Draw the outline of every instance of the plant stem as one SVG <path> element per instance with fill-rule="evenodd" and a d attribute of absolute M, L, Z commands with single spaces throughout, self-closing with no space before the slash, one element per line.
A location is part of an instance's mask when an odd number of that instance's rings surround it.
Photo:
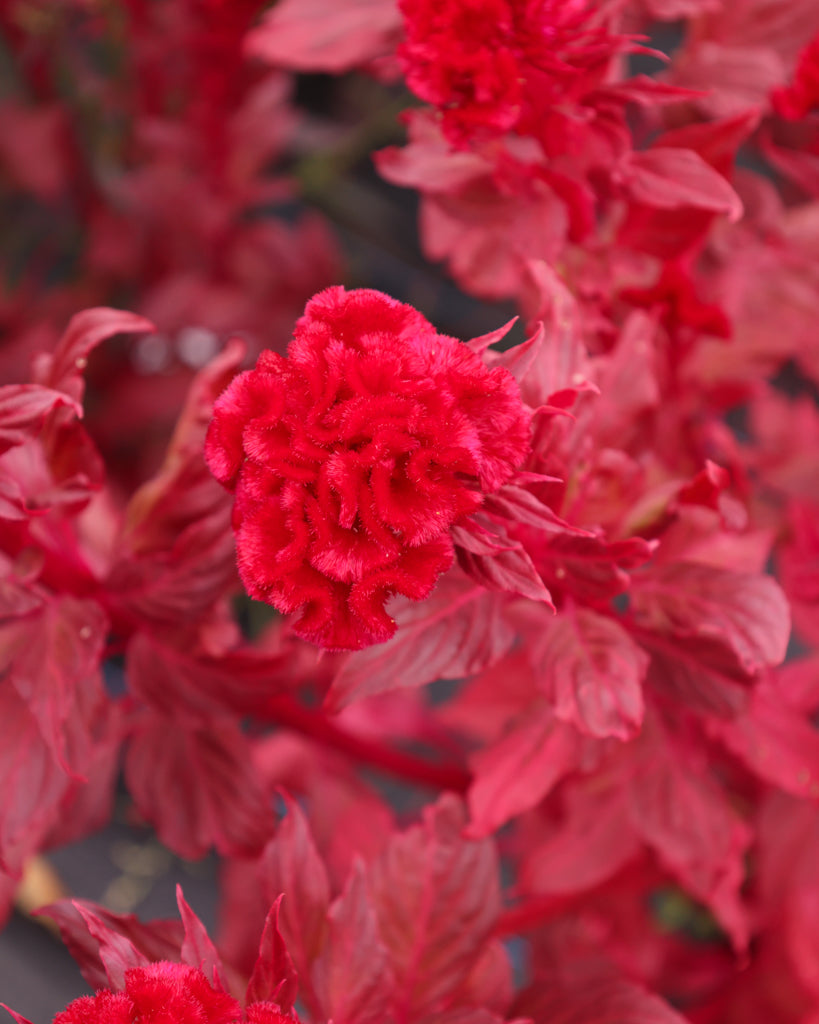
<path fill-rule="evenodd" d="M 526 932 L 534 929 L 570 907 L 577 899 L 577 893 L 560 895 L 552 895 L 537 897 L 506 910 L 497 919 L 493 931 L 495 937 L 500 938 Z"/>
<path fill-rule="evenodd" d="M 357 736 L 342 729 L 321 712 L 309 709 L 287 695 L 271 698 L 267 705 L 269 717 L 281 726 L 300 733 L 331 749 L 350 755 L 353 759 L 399 779 L 433 788 L 465 793 L 471 782 L 471 774 L 460 765 L 429 761 L 386 745 Z"/>

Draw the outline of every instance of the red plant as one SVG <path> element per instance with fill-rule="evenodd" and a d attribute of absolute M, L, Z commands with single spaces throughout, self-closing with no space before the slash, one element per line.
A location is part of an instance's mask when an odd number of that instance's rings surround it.
<path fill-rule="evenodd" d="M 180 919 L 146 922 L 76 898 L 47 909 L 94 991 L 59 1011 L 54 1024 L 679 1024 L 814 1024 L 818 1021 L 819 667 L 819 408 L 819 204 L 815 0 L 279 0 L 131 0 L 118 4 L 10 0 L 0 6 L 0 201 L 9 221 L 0 246 L 0 656 L 0 913 L 8 912 L 33 859 L 108 824 L 118 781 L 130 811 L 179 857 L 219 856 L 219 932 L 213 940 L 179 894 Z M 389 181 L 418 192 L 421 246 L 468 293 L 454 299 L 402 235 L 399 194 L 373 182 L 362 155 Z M 439 332 L 424 314 L 464 337 L 500 317 L 468 297 L 513 300 L 524 319 L 464 342 Z M 336 286 L 335 220 L 360 281 L 406 292 L 412 306 L 369 288 Z M 671 21 L 676 48 L 653 72 L 641 39 L 667 39 Z M 292 75 L 302 70 L 342 75 L 337 89 Z"/>

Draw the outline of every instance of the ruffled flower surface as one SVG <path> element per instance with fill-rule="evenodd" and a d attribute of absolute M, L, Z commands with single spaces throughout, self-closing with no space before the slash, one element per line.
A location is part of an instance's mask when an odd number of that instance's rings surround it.
<path fill-rule="evenodd" d="M 478 132 L 501 133 L 511 130 L 527 130 L 526 122 L 546 106 L 572 95 L 575 90 L 588 88 L 588 74 L 598 72 L 621 46 L 621 40 L 593 24 L 586 0 L 401 0 L 406 39 L 398 51 L 408 86 L 421 98 L 442 111 L 444 132 L 452 144 L 463 145 Z"/>
<path fill-rule="evenodd" d="M 76 999 L 55 1016 L 53 1024 L 236 1024 L 246 1019 L 253 1024 L 282 1024 L 295 1019 L 282 1013 L 278 1007 L 270 1003 L 259 1003 L 249 1006 L 245 1015 L 238 1001 L 228 994 L 213 987 L 201 970 L 181 964 L 161 961 L 142 967 L 131 968 L 125 972 L 124 990 L 116 992 L 101 988 L 94 996 L 84 996 Z"/>
<path fill-rule="evenodd" d="M 377 291 L 335 287 L 312 298 L 297 326 L 286 357 L 265 351 L 254 369 L 237 377 L 216 403 L 206 443 L 206 458 L 215 477 L 235 494 L 234 517 L 240 575 L 249 593 L 286 613 L 301 612 L 295 631 L 304 638 L 330 649 L 356 649 L 387 640 L 396 630 L 384 602 L 395 593 L 417 600 L 425 598 L 454 559 L 449 527 L 481 506 L 483 495 L 506 483 L 529 450 L 529 417 L 512 376 L 504 368 L 489 369 L 466 344 L 439 334 L 419 312 Z"/>

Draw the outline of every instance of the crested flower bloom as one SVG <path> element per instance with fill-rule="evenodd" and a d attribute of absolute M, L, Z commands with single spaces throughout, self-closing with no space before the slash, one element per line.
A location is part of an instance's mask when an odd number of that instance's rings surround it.
<path fill-rule="evenodd" d="M 409 87 L 421 98 L 442 111 L 444 132 L 451 143 L 462 146 L 477 133 L 528 132 L 527 124 L 548 106 L 586 91 L 624 41 L 592 21 L 587 0 L 400 0 L 406 38 L 398 52 Z"/>
<path fill-rule="evenodd" d="M 108 989 L 99 989 L 95 995 L 77 998 L 55 1016 L 53 1024 L 237 1024 L 245 1019 L 254 1024 L 282 1024 L 295 1019 L 282 1013 L 278 1007 L 270 1003 L 251 1004 L 244 1013 L 238 1001 L 228 994 L 215 988 L 201 970 L 183 964 L 162 961 L 139 967 L 133 967 L 125 972 L 123 990 L 115 992 Z"/>
<path fill-rule="evenodd" d="M 484 496 L 508 481 L 529 450 L 529 418 L 512 375 L 500 367 L 491 369 L 464 343 L 439 334 L 419 312 L 377 291 L 332 288 L 313 297 L 297 324 L 287 357 L 265 351 L 254 369 L 238 376 L 217 401 L 206 442 L 206 459 L 215 477 L 235 494 L 234 517 L 240 575 L 249 593 L 286 613 L 301 612 L 295 628 L 298 635 L 331 650 L 356 649 L 387 640 L 396 630 L 384 602 L 396 593 L 417 601 L 427 596 L 454 558 L 450 527 L 479 508 Z"/>

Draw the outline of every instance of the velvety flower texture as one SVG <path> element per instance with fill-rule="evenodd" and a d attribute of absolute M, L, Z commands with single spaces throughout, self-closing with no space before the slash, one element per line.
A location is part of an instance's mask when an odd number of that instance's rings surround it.
<path fill-rule="evenodd" d="M 102 988 L 93 996 L 80 996 L 55 1016 L 53 1024 L 237 1024 L 246 1018 L 251 1024 L 295 1024 L 295 1019 L 284 1014 L 273 1003 L 256 1003 L 249 1006 L 245 1015 L 238 1001 L 228 994 L 213 987 L 201 970 L 181 964 L 162 961 L 142 967 L 131 968 L 125 972 L 124 990 L 116 992 Z"/>
<path fill-rule="evenodd" d="M 254 370 L 238 375 L 216 403 L 206 442 L 206 458 L 215 477 L 235 493 L 234 517 L 240 574 L 249 593 L 286 613 L 301 612 L 295 628 L 298 635 L 330 649 L 357 649 L 389 639 L 396 629 L 384 602 L 395 593 L 417 600 L 424 598 L 454 559 L 449 527 L 481 506 L 482 496 L 507 482 L 529 449 L 529 417 L 512 376 L 503 368 L 489 369 L 465 343 L 440 335 L 419 312 L 377 291 L 332 288 L 313 297 L 297 324 L 287 357 L 264 351 Z"/>
<path fill-rule="evenodd" d="M 603 67 L 622 42 L 591 22 L 586 0 L 400 0 L 406 39 L 398 51 L 408 86 L 422 99 L 441 110 L 444 132 L 452 144 L 463 145 L 479 131 L 501 133 L 511 130 L 528 131 L 527 122 L 538 117 L 545 107 L 589 87 L 586 74 Z"/>

